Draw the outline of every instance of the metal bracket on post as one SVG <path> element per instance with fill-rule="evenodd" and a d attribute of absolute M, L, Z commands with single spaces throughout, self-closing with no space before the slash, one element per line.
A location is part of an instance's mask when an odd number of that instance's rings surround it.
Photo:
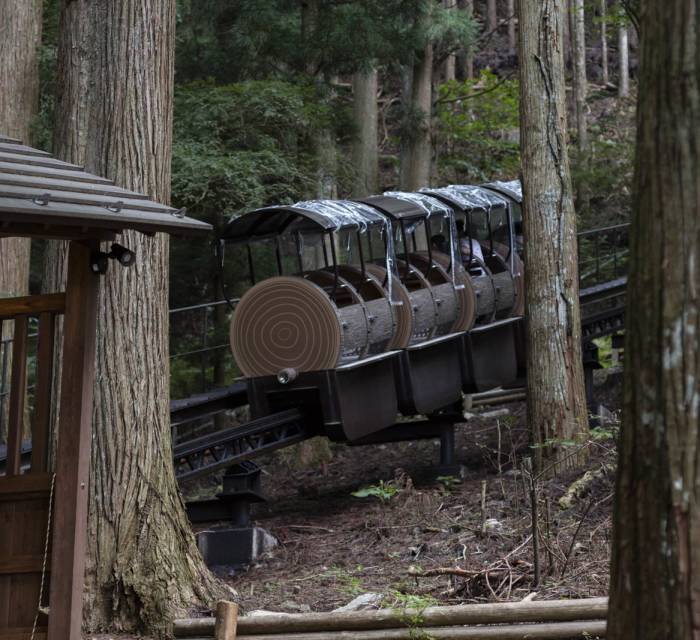
<path fill-rule="evenodd" d="M 583 359 L 584 377 L 586 400 L 589 417 L 589 426 L 594 427 L 599 426 L 599 408 L 596 404 L 594 394 L 594 370 L 602 368 L 599 359 L 599 351 L 597 346 L 592 342 L 585 342 L 583 345 L 583 351 L 582 355 Z"/>
<path fill-rule="evenodd" d="M 254 525 L 251 519 L 251 504 L 267 501 L 261 492 L 261 468 L 252 461 L 244 461 L 228 468 L 223 478 L 223 488 L 215 499 L 187 503 L 188 516 L 192 522 L 206 522 L 225 521 L 227 527 L 211 528 L 200 533 L 197 537 L 199 548 L 208 566 L 229 566 L 238 567 L 250 564 L 263 552 L 276 545 L 274 538 L 264 530 Z"/>
<path fill-rule="evenodd" d="M 443 476 L 451 476 L 462 479 L 466 473 L 464 467 L 456 461 L 455 448 L 455 422 L 447 419 L 440 424 L 440 458 L 438 467 L 436 469 L 438 477 Z"/>

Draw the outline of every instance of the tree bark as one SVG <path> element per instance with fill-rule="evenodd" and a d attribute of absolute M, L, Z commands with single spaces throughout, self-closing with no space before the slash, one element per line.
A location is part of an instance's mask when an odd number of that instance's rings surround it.
<path fill-rule="evenodd" d="M 573 58 L 573 88 L 578 150 L 584 152 L 588 147 L 588 135 L 586 117 L 586 101 L 587 89 L 586 66 L 585 19 L 584 0 L 573 0 L 571 7 Z"/>
<path fill-rule="evenodd" d="M 31 143 L 31 124 L 38 111 L 39 89 L 38 60 L 38 48 L 41 43 L 42 19 L 42 0 L 0 0 L 0 102 L 0 133 L 21 140 L 27 144 Z M 28 291 L 30 246 L 30 240 L 25 238 L 1 238 L 0 243 L 0 297 L 6 297 L 26 295 Z"/>
<path fill-rule="evenodd" d="M 166 633 L 173 619 L 194 604 L 211 604 L 220 593 L 220 587 L 201 561 L 179 494 L 173 473 L 169 417 L 168 302 L 168 238 L 161 233 L 151 238 L 137 232 L 126 232 L 117 241 L 135 251 L 138 262 L 127 270 L 112 262 L 101 286 L 98 322 L 97 363 L 88 536 L 92 542 L 86 570 L 85 623 L 89 630 L 108 628 Z M 62 17 L 58 115 L 67 125 L 57 130 L 56 147 L 65 156 L 84 156 L 86 169 L 114 180 L 117 184 L 165 202 L 169 201 L 174 61 L 175 4 L 173 0 L 77 0 L 64 4 Z M 57 282 L 62 277 L 55 264 Z"/>
<path fill-rule="evenodd" d="M 0 133 L 21 140 L 27 144 L 31 144 L 31 124 L 38 111 L 39 93 L 38 48 L 41 43 L 42 19 L 42 0 L 0 0 Z M 27 238 L 0 238 L 0 298 L 28 295 L 31 241 Z M 12 354 L 11 343 L 1 341 L 11 339 L 14 334 L 13 322 L 4 322 L 0 328 L 0 362 L 5 361 L 4 375 L 0 370 L 0 395 L 9 389 Z M 2 425 L 6 424 L 7 403 L 0 402 L 0 442 L 4 437 Z M 25 433 L 30 425 L 29 421 L 25 420 Z"/>
<path fill-rule="evenodd" d="M 621 25 L 618 32 L 619 66 L 618 96 L 622 98 L 629 96 L 629 48 L 628 29 L 626 25 Z"/>
<path fill-rule="evenodd" d="M 540 446 L 555 440 L 550 446 L 536 448 L 538 466 L 542 468 L 542 453 L 551 455 L 555 471 L 576 466 L 582 461 L 582 455 L 572 455 L 572 449 L 562 446 L 557 440 L 584 440 L 587 430 L 587 416 L 582 367 L 577 262 L 576 225 L 566 140 L 565 93 L 562 42 L 562 26 L 566 16 L 563 0 L 521 0 L 520 7 L 521 120 L 521 145 L 524 198 L 524 225 L 526 260 L 526 305 L 528 352 L 527 361 L 528 418 L 534 441 Z"/>
<path fill-rule="evenodd" d="M 446 58 L 443 65 L 443 82 L 450 82 L 456 80 L 456 59 L 457 57 L 455 53 L 450 53 Z M 458 10 L 457 0 L 443 0 L 443 6 L 448 10 Z"/>
<path fill-rule="evenodd" d="M 413 67 L 410 88 L 410 120 L 412 124 L 411 131 L 407 133 L 404 143 L 406 151 L 402 158 L 400 185 L 403 190 L 412 191 L 429 185 L 432 165 L 432 137 L 431 132 L 432 100 L 433 49 L 432 44 L 428 44 Z"/>
<path fill-rule="evenodd" d="M 316 178 L 315 197 L 321 199 L 332 199 L 338 196 L 337 178 L 338 164 L 338 154 L 334 131 L 325 127 L 316 133 L 313 140 L 313 147 L 316 160 Z M 301 0 L 301 34 L 304 42 L 310 42 L 317 36 L 319 16 L 321 9 L 320 0 Z M 304 64 L 306 74 L 311 78 L 320 77 L 318 60 L 309 57 Z M 326 78 L 329 84 L 334 84 L 334 79 Z"/>
<path fill-rule="evenodd" d="M 607 86 L 609 83 L 608 47 L 607 38 L 607 0 L 600 0 L 600 12 L 601 44 L 602 77 L 603 85 Z"/>
<path fill-rule="evenodd" d="M 489 32 L 494 32 L 498 27 L 498 21 L 497 0 L 487 0 L 487 27 Z"/>
<path fill-rule="evenodd" d="M 700 433 L 697 428 L 700 403 L 700 299 L 697 284 L 700 279 L 700 220 L 697 215 L 700 196 L 700 47 L 697 29 L 700 0 L 642 1 L 640 81 L 631 255 L 627 300 L 626 359 L 624 378 L 624 406 L 614 512 L 612 565 L 608 635 L 612 640 L 665 638 L 695 640 L 700 632 Z"/>
<path fill-rule="evenodd" d="M 571 13 L 572 9 L 571 4 L 572 0 L 564 0 L 564 8 L 565 14 L 562 27 L 563 33 L 563 51 L 565 68 L 568 69 L 572 62 L 572 36 Z"/>
<path fill-rule="evenodd" d="M 460 68 L 461 79 L 472 79 L 474 76 L 474 59 L 473 48 L 471 45 L 467 50 L 458 56 L 458 64 Z M 464 11 L 469 18 L 473 18 L 474 14 L 474 0 L 458 0 L 458 6 L 460 10 Z"/>
<path fill-rule="evenodd" d="M 517 47 L 516 30 L 516 22 L 517 18 L 516 13 L 515 0 L 507 0 L 508 28 L 508 41 L 509 49 L 514 52 Z"/>
<path fill-rule="evenodd" d="M 378 105 L 377 100 L 378 72 L 374 69 L 368 72 L 359 72 L 353 75 L 353 113 L 356 131 L 356 135 L 353 145 L 353 165 L 356 171 L 353 193 L 354 197 L 363 197 L 378 192 Z"/>

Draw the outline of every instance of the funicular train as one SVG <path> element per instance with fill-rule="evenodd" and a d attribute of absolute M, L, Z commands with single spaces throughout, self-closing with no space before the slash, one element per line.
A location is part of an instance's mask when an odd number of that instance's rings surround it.
<path fill-rule="evenodd" d="M 461 395 L 514 384 L 524 369 L 522 330 L 524 295 L 521 239 L 520 184 L 516 181 L 478 186 L 455 185 L 411 193 L 391 192 L 358 200 L 321 200 L 259 209 L 231 220 L 220 236 L 222 255 L 237 254 L 239 264 L 246 264 L 249 286 L 236 307 L 229 330 L 233 355 L 246 381 L 251 414 L 254 419 L 292 408 L 304 411 L 306 428 L 337 441 L 360 443 L 395 430 L 399 416 L 438 416 L 444 412 L 461 412 Z"/>

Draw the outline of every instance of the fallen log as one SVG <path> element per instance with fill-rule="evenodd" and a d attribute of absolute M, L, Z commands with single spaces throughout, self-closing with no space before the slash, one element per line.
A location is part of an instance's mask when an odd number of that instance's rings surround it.
<path fill-rule="evenodd" d="M 431 640 L 566 640 L 604 638 L 606 633 L 606 623 L 603 619 L 593 621 L 501 625 L 478 627 L 432 627 L 426 632 Z M 239 635 L 236 640 L 320 640 L 414 640 L 418 637 L 423 637 L 420 633 L 421 628 L 411 627 L 410 628 L 348 631 L 308 633 L 251 635 Z"/>
<path fill-rule="evenodd" d="M 604 620 L 607 615 L 607 598 L 589 598 L 591 599 L 497 603 L 430 607 L 423 609 L 391 609 L 328 613 L 280 614 L 251 617 L 239 617 L 238 622 L 238 633 L 240 637 L 268 634 L 331 632 L 405 628 L 418 626 L 422 628 L 442 627 L 451 625 L 504 624 L 544 622 L 562 622 Z M 176 620 L 174 625 L 175 635 L 179 637 L 196 637 L 213 633 L 213 618 L 199 619 Z"/>

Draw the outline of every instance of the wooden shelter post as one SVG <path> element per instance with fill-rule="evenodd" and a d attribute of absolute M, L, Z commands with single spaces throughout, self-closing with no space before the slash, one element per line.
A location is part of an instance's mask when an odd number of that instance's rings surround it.
<path fill-rule="evenodd" d="M 0 134 L 0 237 L 23 237 L 70 240 L 66 292 L 0 300 L 0 322 L 14 322 L 12 371 L 6 468 L 0 471 L 0 639 L 27 640 L 45 638 L 46 562 L 50 554 L 48 640 L 80 640 L 81 634 L 92 436 L 97 310 L 100 276 L 109 266 L 120 268 L 120 258 L 129 249 L 113 242 L 128 228 L 150 235 L 157 233 L 200 234 L 211 232 L 211 225 L 183 216 L 183 212 L 148 199 L 145 195 L 117 187 L 113 182 Z M 55 324 L 59 315 L 64 315 L 63 349 L 60 398 L 53 398 Z M 52 411 L 57 401 L 59 414 L 54 476 L 47 469 Z M 32 439 L 29 457 L 22 448 L 24 414 L 32 410 Z M 27 360 L 36 357 L 34 395 L 27 396 Z M 29 348 L 29 329 L 38 331 L 36 350 Z M 51 530 L 51 540 L 46 539 L 47 523 Z M 112 242 L 111 246 L 100 247 L 100 242 Z"/>
<path fill-rule="evenodd" d="M 54 516 L 51 573 L 50 609 L 48 635 L 49 640 L 80 640 L 81 634 L 89 482 L 96 330 L 96 318 L 99 277 L 91 271 L 90 262 L 91 251 L 98 248 L 98 242 L 72 241 L 70 245 L 65 305 L 63 357 L 54 499 Z"/>

